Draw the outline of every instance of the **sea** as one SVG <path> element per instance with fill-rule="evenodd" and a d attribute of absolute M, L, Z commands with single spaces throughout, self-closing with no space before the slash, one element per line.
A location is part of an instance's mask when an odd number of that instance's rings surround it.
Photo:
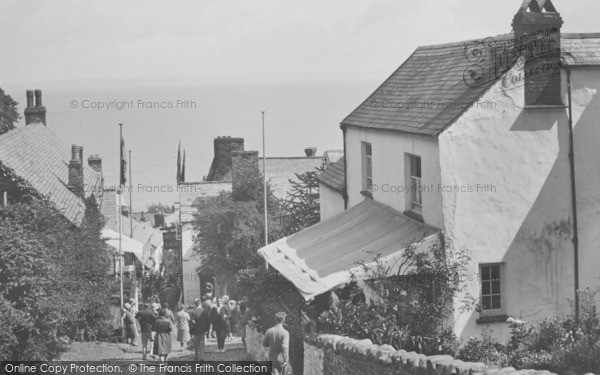
<path fill-rule="evenodd" d="M 74 85 L 47 84 L 35 86 L 20 84 L 2 86 L 6 93 L 18 101 L 21 115 L 26 105 L 25 89 L 41 89 L 43 105 L 47 108 L 47 125 L 68 145 L 75 144 L 83 147 L 84 159 L 93 154 L 102 156 L 105 186 L 113 186 L 118 183 L 119 157 L 119 124 L 123 123 L 123 137 L 127 151 L 131 150 L 131 192 L 134 212 L 143 210 L 152 203 L 172 204 L 178 199 L 176 180 L 178 144 L 185 152 L 186 182 L 201 181 L 208 173 L 213 156 L 213 139 L 219 136 L 244 137 L 246 150 L 258 150 L 262 156 L 262 110 L 264 112 L 266 156 L 303 156 L 305 147 L 316 147 L 318 156 L 327 150 L 341 150 L 343 146 L 340 122 L 374 91 L 380 81 L 364 80 L 340 81 L 263 82 L 192 84 L 182 82 L 161 84 L 140 82 L 113 85 L 103 82 Z M 22 118 L 19 126 L 25 126 Z"/>

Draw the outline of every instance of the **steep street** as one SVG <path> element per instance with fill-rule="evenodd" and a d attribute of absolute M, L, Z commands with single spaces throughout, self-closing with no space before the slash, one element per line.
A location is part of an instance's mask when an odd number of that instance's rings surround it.
<path fill-rule="evenodd" d="M 123 343 L 89 342 L 74 342 L 69 345 L 69 349 L 61 355 L 60 360 L 67 361 L 141 361 L 142 355 L 142 349 L 138 338 L 137 346 L 133 347 L 127 344 Z M 210 361 L 240 361 L 248 359 L 240 339 L 236 337 L 231 341 L 227 341 L 225 345 L 226 352 L 222 353 L 218 352 L 216 339 L 207 339 L 205 360 Z M 179 343 L 174 343 L 172 352 L 168 359 L 170 361 L 194 361 L 194 351 L 186 349 L 179 351 Z M 157 360 L 149 359 L 147 363 L 157 362 Z"/>

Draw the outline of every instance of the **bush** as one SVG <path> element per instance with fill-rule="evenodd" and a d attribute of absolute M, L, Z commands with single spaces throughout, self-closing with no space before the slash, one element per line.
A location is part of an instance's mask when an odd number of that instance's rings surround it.
<path fill-rule="evenodd" d="M 464 361 L 481 362 L 487 365 L 507 366 L 509 362 L 504 346 L 491 336 L 491 330 L 484 330 L 481 337 L 470 337 L 464 345 L 460 348 L 458 358 Z"/>
<path fill-rule="evenodd" d="M 574 314 L 563 317 L 548 318 L 534 325 L 529 325 L 523 321 L 511 318 L 508 319 L 511 334 L 511 338 L 506 347 L 492 338 L 487 330 L 481 338 L 471 338 L 460 350 L 458 358 L 462 360 L 483 362 L 489 365 L 506 366 L 511 366 L 517 369 L 526 369 L 547 370 L 558 373 L 573 372 L 581 374 L 589 372 L 600 373 L 600 323 L 594 299 L 598 292 L 593 292 L 587 289 L 580 291 L 580 314 L 578 320 Z"/>
<path fill-rule="evenodd" d="M 357 288 L 356 281 L 339 292 L 340 300 L 339 305 L 321 314 L 318 320 L 320 330 L 329 333 L 349 336 L 358 339 L 368 339 L 377 344 L 388 344 L 397 348 L 431 355 L 438 354 L 456 355 L 458 348 L 458 340 L 452 331 L 452 327 L 445 325 L 453 310 L 452 301 L 460 294 L 466 294 L 466 300 L 470 300 L 464 288 L 467 272 L 466 266 L 470 259 L 465 250 L 454 250 L 446 245 L 442 233 L 437 241 L 425 249 L 417 242 L 405 248 L 402 255 L 403 262 L 396 274 L 392 274 L 392 267 L 386 264 L 375 254 L 373 263 L 364 264 L 361 278 L 367 284 L 362 288 Z M 367 303 L 363 290 L 373 298 Z"/>
<path fill-rule="evenodd" d="M 16 204 L 0 208 L 0 360 L 48 360 L 57 356 L 59 335 L 75 338 L 77 331 L 86 331 L 93 336 L 105 323 L 108 316 L 108 280 L 106 275 L 110 262 L 110 255 L 99 234 L 103 224 L 93 198 L 86 203 L 88 208 L 81 227 L 75 228 L 51 206 L 43 200 L 34 199 L 28 204 Z"/>

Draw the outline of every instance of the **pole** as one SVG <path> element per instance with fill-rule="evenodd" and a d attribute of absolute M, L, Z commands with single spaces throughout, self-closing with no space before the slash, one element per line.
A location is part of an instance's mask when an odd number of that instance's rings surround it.
<path fill-rule="evenodd" d="M 117 192 L 119 196 L 119 205 L 117 214 L 119 218 L 119 245 L 120 283 L 120 306 L 122 309 L 124 305 L 123 296 L 123 264 L 122 239 L 122 217 L 121 213 L 122 205 L 122 187 L 120 184 Z M 122 172 L 121 169 L 121 162 L 122 154 L 121 150 L 122 144 L 122 128 L 124 124 L 120 123 L 120 136 L 119 143 L 120 147 L 119 154 L 119 180 Z"/>
<path fill-rule="evenodd" d="M 263 157 L 263 185 L 264 217 L 264 232 L 265 246 L 269 245 L 268 244 L 268 223 L 267 200 L 267 190 L 266 165 L 265 142 L 265 111 L 262 111 L 262 145 L 263 151 L 262 149 Z"/>
<path fill-rule="evenodd" d="M 128 151 L 129 161 L 128 165 L 129 169 L 129 204 L 130 226 L 130 237 L 133 238 L 133 233 L 134 229 L 133 224 L 133 217 L 132 194 L 132 163 L 131 150 Z M 134 270 L 134 274 L 132 278 L 133 284 L 134 296 L 133 296 L 135 303 L 136 309 L 138 305 L 138 291 L 139 285 L 138 281 L 137 266 Z M 142 272 L 144 269 L 144 264 L 142 264 Z M 141 257 L 144 259 L 144 256 Z"/>
<path fill-rule="evenodd" d="M 568 66 L 566 69 L 567 77 L 568 107 L 569 140 L 570 181 L 571 183 L 571 197 L 573 221 L 573 237 L 572 241 L 574 246 L 574 285 L 575 293 L 574 297 L 575 313 L 575 317 L 578 322 L 580 315 L 579 280 L 579 248 L 578 225 L 577 200 L 576 187 L 575 161 L 574 150 L 574 142 L 572 106 L 571 70 Z"/>

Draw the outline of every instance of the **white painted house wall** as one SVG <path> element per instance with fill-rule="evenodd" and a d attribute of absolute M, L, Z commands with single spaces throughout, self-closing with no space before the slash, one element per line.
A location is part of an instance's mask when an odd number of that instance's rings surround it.
<path fill-rule="evenodd" d="M 503 263 L 502 304 L 504 314 L 532 322 L 546 317 L 570 312 L 569 300 L 574 298 L 574 261 L 568 132 L 568 113 L 564 108 L 523 110 L 524 92 L 522 81 L 507 85 L 508 80 L 500 80 L 481 97 L 480 102 L 495 104 L 482 106 L 474 105 L 436 139 L 408 134 L 352 127 L 347 127 L 346 136 L 349 207 L 366 199 L 361 193 L 363 183 L 361 141 L 370 142 L 372 146 L 373 176 L 373 199 L 402 212 L 407 209 L 403 186 L 411 185 L 405 180 L 405 153 L 421 155 L 423 186 L 431 188 L 423 193 L 423 222 L 446 231 L 448 241 L 454 246 L 469 249 L 472 257 L 468 290 L 475 298 L 480 296 L 479 263 Z M 600 120 L 600 76 L 597 69 L 576 69 L 572 75 L 580 250 L 580 286 L 600 286 L 600 253 L 597 249 L 600 242 Z M 478 334 L 486 327 L 493 329 L 495 337 L 508 339 L 508 324 L 504 322 L 479 324 L 475 321 L 483 315 L 476 311 L 461 313 L 457 310 L 454 329 L 461 338 Z M 566 75 L 562 86 L 566 103 Z M 514 69 L 506 75 L 519 75 Z M 321 202 L 332 202 L 329 196 Z"/>
<path fill-rule="evenodd" d="M 439 153 L 437 142 L 434 138 L 379 130 L 348 127 L 346 131 L 347 169 L 347 175 L 349 207 L 360 203 L 365 197 L 361 194 L 362 186 L 362 164 L 361 141 L 369 142 L 372 146 L 373 180 L 374 188 L 372 193 L 373 199 L 401 212 L 406 211 L 406 187 L 410 185 L 405 179 L 405 153 L 415 154 L 421 156 L 422 172 L 422 185 L 428 188 L 423 190 L 423 203 L 422 216 L 425 223 L 441 229 L 443 224 L 441 195 L 437 191 L 437 187 L 441 183 Z"/>
<path fill-rule="evenodd" d="M 568 115 L 565 109 L 523 109 L 524 93 L 522 83 L 505 87 L 501 80 L 482 97 L 482 101 L 490 100 L 496 104 L 495 109 L 472 107 L 455 123 L 439 136 L 443 185 L 493 185 L 495 190 L 472 194 L 458 193 L 444 194 L 443 205 L 446 231 L 449 240 L 457 247 L 464 247 L 472 252 L 471 271 L 477 275 L 479 263 L 505 262 L 502 287 L 504 311 L 507 315 L 533 322 L 551 316 L 570 312 L 569 299 L 574 299 L 574 248 L 571 240 L 573 235 L 569 151 Z M 577 122 L 576 138 L 578 173 L 580 236 L 580 264 L 583 268 L 581 280 L 591 278 L 595 267 L 587 264 L 598 264 L 600 253 L 592 247 L 599 239 L 598 228 L 600 201 L 597 190 L 599 175 L 597 143 L 600 133 L 597 121 L 599 108 L 598 99 L 594 98 L 592 107 L 588 105 L 584 116 Z M 577 101 L 589 103 L 593 92 L 599 88 L 598 74 L 594 79 L 587 74 L 575 73 L 574 79 Z M 488 324 L 477 324 L 478 311 L 456 315 L 456 332 L 463 337 L 479 333 Z M 493 323 L 489 325 L 502 340 L 508 337 L 508 323 Z M 471 278 L 469 290 L 478 297 L 480 292 L 480 278 Z M 566 79 L 563 75 L 563 95 L 566 100 Z M 514 70 L 506 74 L 518 74 Z"/>
<path fill-rule="evenodd" d="M 574 145 L 578 219 L 579 248 L 580 288 L 590 287 L 594 289 L 600 287 L 600 67 L 574 69 L 571 76 L 574 136 Z"/>
<path fill-rule="evenodd" d="M 336 190 L 331 188 L 323 183 L 319 183 L 319 193 L 320 215 L 320 220 L 322 221 L 326 219 L 334 216 L 344 211 L 344 201 L 341 193 Z"/>

